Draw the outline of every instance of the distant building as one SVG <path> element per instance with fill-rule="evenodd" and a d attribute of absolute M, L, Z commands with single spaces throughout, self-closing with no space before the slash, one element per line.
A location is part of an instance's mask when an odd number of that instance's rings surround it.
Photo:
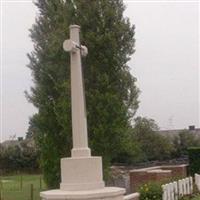
<path fill-rule="evenodd" d="M 177 135 L 182 131 L 183 131 L 187 130 L 189 133 L 194 134 L 200 135 L 200 128 L 197 128 L 193 125 L 192 125 L 187 128 L 189 129 L 183 129 L 169 130 L 160 130 L 159 133 L 166 136 L 173 136 Z"/>

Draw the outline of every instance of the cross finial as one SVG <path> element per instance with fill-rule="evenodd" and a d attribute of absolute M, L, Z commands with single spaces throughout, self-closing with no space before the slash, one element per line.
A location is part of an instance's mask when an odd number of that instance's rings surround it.
<path fill-rule="evenodd" d="M 71 39 L 67 39 L 69 40 L 65 40 L 63 44 L 63 47 L 66 52 L 70 52 L 74 53 L 78 51 L 79 50 L 81 51 L 81 55 L 84 57 L 86 57 L 88 53 L 88 50 L 86 46 L 80 45 Z M 76 25 L 71 25 L 70 28 L 70 30 L 75 29 L 79 29 L 80 32 L 80 26 Z"/>

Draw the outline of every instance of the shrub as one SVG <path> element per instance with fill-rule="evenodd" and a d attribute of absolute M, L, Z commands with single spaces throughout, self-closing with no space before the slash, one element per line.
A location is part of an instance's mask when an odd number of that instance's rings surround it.
<path fill-rule="evenodd" d="M 150 161 L 153 160 L 163 160 L 170 159 L 171 157 L 172 152 L 174 151 L 172 143 L 169 138 L 166 137 L 160 134 L 159 133 L 159 128 L 155 121 L 152 119 L 140 117 L 135 118 L 135 125 L 133 131 L 133 139 L 140 144 L 141 149 L 146 157 L 146 160 Z"/>
<path fill-rule="evenodd" d="M 192 148 L 188 148 L 189 164 L 189 166 L 190 174 L 193 175 L 196 173 L 200 173 L 200 147 L 190 147 Z"/>
<path fill-rule="evenodd" d="M 39 151 L 37 150 L 35 146 L 30 146 L 26 140 L 19 142 L 18 144 L 6 146 L 0 146 L 0 171 L 4 173 L 7 173 L 15 171 L 28 172 L 34 172 L 39 170 L 39 163 L 38 159 L 39 155 Z"/>
<path fill-rule="evenodd" d="M 188 148 L 193 147 L 199 147 L 200 145 L 200 136 L 196 134 L 190 133 L 189 130 L 182 130 L 184 131 L 180 131 L 179 134 L 173 137 L 172 140 L 174 147 L 175 151 L 173 153 L 173 157 L 183 157 L 188 155 Z"/>
<path fill-rule="evenodd" d="M 145 184 L 141 187 L 139 193 L 140 191 L 140 200 L 162 200 L 162 189 L 161 184 L 152 182 L 152 183 Z"/>

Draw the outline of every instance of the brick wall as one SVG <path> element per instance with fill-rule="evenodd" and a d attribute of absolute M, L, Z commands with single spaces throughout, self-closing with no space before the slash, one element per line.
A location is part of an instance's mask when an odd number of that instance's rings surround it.
<path fill-rule="evenodd" d="M 161 166 L 161 169 L 166 170 L 171 170 L 172 172 L 172 177 L 175 178 L 179 178 L 177 179 L 183 178 L 187 176 L 187 171 L 188 165 L 174 165 L 170 166 Z"/>
<path fill-rule="evenodd" d="M 131 170 L 129 174 L 130 180 L 130 191 L 133 192 L 138 191 L 138 188 L 142 185 L 149 182 L 154 181 L 158 182 L 163 181 L 171 180 L 173 178 L 183 178 L 187 176 L 187 165 L 174 165 L 170 166 L 161 166 L 146 168 L 139 169 L 135 170 Z"/>

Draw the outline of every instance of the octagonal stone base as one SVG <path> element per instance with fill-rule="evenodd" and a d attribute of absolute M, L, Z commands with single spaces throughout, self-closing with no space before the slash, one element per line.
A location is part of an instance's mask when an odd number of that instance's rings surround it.
<path fill-rule="evenodd" d="M 93 190 L 79 191 L 69 191 L 57 190 L 53 190 L 42 192 L 40 194 L 40 198 L 41 196 L 42 200 L 123 200 L 123 196 L 125 193 L 125 189 L 121 188 L 113 187 L 106 187 L 102 189 Z"/>

